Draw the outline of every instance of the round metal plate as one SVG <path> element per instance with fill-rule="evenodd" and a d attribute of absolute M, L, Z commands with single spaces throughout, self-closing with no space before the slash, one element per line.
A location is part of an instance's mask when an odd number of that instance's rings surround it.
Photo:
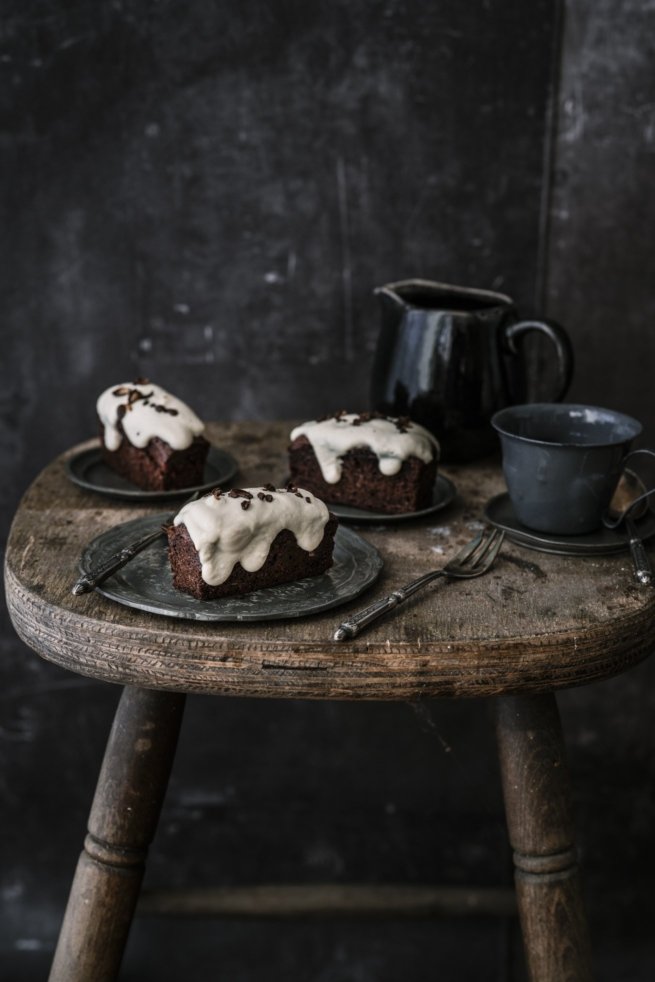
<path fill-rule="evenodd" d="M 508 494 L 504 493 L 490 499 L 485 508 L 485 517 L 493 525 L 505 531 L 510 539 L 520 545 L 539 551 L 572 556 L 606 554 L 628 550 L 628 543 L 624 528 L 608 529 L 603 527 L 593 532 L 574 536 L 554 535 L 530 530 L 520 523 L 516 516 Z M 650 511 L 635 523 L 638 533 L 643 540 L 655 535 L 655 514 Z"/>
<path fill-rule="evenodd" d="M 379 524 L 392 523 L 414 519 L 429 515 L 446 507 L 451 503 L 455 496 L 456 490 L 455 486 L 450 479 L 439 473 L 435 481 L 432 504 L 426 508 L 413 512 L 394 514 L 380 513 L 335 503 L 328 503 L 331 512 L 342 520 L 358 523 L 372 523 Z"/>
<path fill-rule="evenodd" d="M 208 491 L 231 480 L 238 471 L 238 463 L 230 453 L 210 445 L 205 467 L 203 483 L 197 486 L 165 491 L 147 491 L 140 489 L 107 466 L 102 459 L 100 447 L 95 447 L 82 451 L 67 462 L 67 470 L 70 480 L 81 488 L 99 493 L 110 497 L 140 501 L 150 501 L 188 496 L 195 492 Z"/>
<path fill-rule="evenodd" d="M 336 533 L 333 566 L 323 574 L 243 595 L 202 602 L 174 588 L 164 535 L 97 588 L 98 592 L 116 602 L 148 612 L 171 617 L 208 621 L 260 621 L 308 616 L 343 604 L 356 597 L 376 580 L 382 568 L 383 562 L 377 550 L 353 531 L 340 526 Z M 86 574 L 131 542 L 155 530 L 162 521 L 161 514 L 137 519 L 112 528 L 92 541 L 83 554 L 80 565 L 81 571 Z"/>

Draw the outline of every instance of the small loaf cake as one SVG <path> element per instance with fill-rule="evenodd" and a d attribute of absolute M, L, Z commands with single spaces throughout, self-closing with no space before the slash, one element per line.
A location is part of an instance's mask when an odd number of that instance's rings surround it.
<path fill-rule="evenodd" d="M 149 491 L 161 491 L 188 488 L 202 483 L 209 444 L 203 435 L 204 424 L 186 404 L 160 387 L 141 378 L 132 383 L 125 383 L 106 389 L 97 400 L 97 413 L 100 421 L 103 460 L 109 467 L 141 489 Z"/>
<path fill-rule="evenodd" d="M 223 493 L 217 488 L 208 495 L 185 505 L 166 529 L 174 587 L 203 601 L 253 591 L 266 587 L 321 574 L 331 566 L 337 522 L 324 503 L 305 490 L 291 485 L 279 490 L 268 484 L 260 488 L 236 489 Z"/>
<path fill-rule="evenodd" d="M 291 480 L 309 489 L 328 503 L 346 505 L 384 514 L 410 513 L 432 505 L 439 453 L 439 443 L 430 432 L 407 418 L 392 418 L 379 413 L 340 413 L 302 424 L 292 431 L 289 458 Z"/>

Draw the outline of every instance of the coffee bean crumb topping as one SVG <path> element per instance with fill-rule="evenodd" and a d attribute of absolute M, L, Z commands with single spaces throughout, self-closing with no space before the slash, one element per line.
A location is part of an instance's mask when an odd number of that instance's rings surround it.
<path fill-rule="evenodd" d="M 412 424 L 410 418 L 406 416 L 395 418 L 378 411 L 368 411 L 357 414 L 353 419 L 348 421 L 351 426 L 358 427 L 373 420 L 386 420 L 394 423 L 398 431 L 402 433 L 408 432 Z M 327 414 L 317 418 L 317 422 L 321 422 L 329 420 L 344 421 L 347 414 L 347 410 L 341 410 L 332 414 Z"/>
<path fill-rule="evenodd" d="M 142 392 L 138 389 L 127 386 L 120 386 L 111 391 L 113 395 L 118 398 L 127 397 L 127 403 L 118 407 L 118 419 L 127 411 L 131 411 L 135 403 L 143 401 L 144 405 L 154 409 L 157 413 L 164 413 L 173 416 L 179 415 L 179 411 L 173 408 L 169 408 L 162 404 L 159 404 L 148 401 L 154 396 L 154 390 L 146 393 Z M 138 379 L 134 384 L 138 384 L 142 385 L 149 384 L 147 380 L 143 379 Z M 121 408 L 123 412 L 121 415 Z"/>

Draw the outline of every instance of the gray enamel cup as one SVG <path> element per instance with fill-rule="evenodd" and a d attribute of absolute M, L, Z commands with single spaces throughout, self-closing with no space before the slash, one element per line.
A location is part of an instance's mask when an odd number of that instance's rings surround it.
<path fill-rule="evenodd" d="M 492 424 L 500 437 L 503 457 L 503 470 L 511 501 L 519 521 L 529 529 L 552 534 L 569 535 L 588 533 L 599 528 L 623 470 L 632 442 L 641 432 L 642 426 L 636 419 L 612 410 L 587 405 L 573 404 L 536 403 L 509 407 L 493 415 Z"/>

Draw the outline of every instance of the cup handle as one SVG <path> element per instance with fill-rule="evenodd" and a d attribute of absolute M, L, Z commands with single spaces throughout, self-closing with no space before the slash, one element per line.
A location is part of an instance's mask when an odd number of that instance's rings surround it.
<path fill-rule="evenodd" d="M 653 585 L 654 575 L 653 569 L 642 539 L 632 517 L 640 517 L 638 506 L 649 498 L 655 491 L 655 487 L 643 491 L 629 506 L 618 521 L 624 520 L 628 542 L 633 561 L 635 576 L 638 582 L 643 585 Z M 649 448 L 639 448 L 628 453 L 624 459 L 623 473 L 628 472 L 634 474 L 634 470 L 629 472 L 625 465 L 630 459 L 640 455 L 655 457 L 655 451 Z M 616 527 L 616 523 L 612 522 L 612 527 Z"/>
<path fill-rule="evenodd" d="M 648 448 L 638 448 L 629 452 L 623 459 L 623 471 L 625 471 L 627 462 L 632 458 L 641 455 L 655 457 L 655 450 Z M 626 512 L 626 514 L 635 513 L 636 507 L 655 493 L 655 487 L 647 489 L 636 498 L 632 502 Z M 641 482 L 643 487 L 643 482 Z"/>
<path fill-rule="evenodd" d="M 565 329 L 555 321 L 548 319 L 542 320 L 525 320 L 508 324 L 505 329 L 505 338 L 509 349 L 512 354 L 518 354 L 518 349 L 516 343 L 519 337 L 531 331 L 537 331 L 549 338 L 555 348 L 558 372 L 558 389 L 551 400 L 557 402 L 562 400 L 569 388 L 572 380 L 574 368 L 574 356 L 572 344 Z"/>
<path fill-rule="evenodd" d="M 655 450 L 648 448 L 639 448 L 629 452 L 622 460 L 622 475 L 630 474 L 639 481 L 644 489 L 637 497 L 633 499 L 627 507 L 612 517 L 611 518 L 608 511 L 603 518 L 603 524 L 608 528 L 617 528 L 626 517 L 639 517 L 639 506 L 643 503 L 655 493 L 655 486 L 648 489 L 635 470 L 626 466 L 631 459 L 640 455 L 655 457 Z"/>

